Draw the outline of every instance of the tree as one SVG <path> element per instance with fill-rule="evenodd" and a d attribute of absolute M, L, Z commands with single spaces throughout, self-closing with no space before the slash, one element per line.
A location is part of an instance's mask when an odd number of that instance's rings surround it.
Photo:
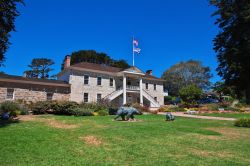
<path fill-rule="evenodd" d="M 210 0 L 210 3 L 216 7 L 217 7 L 217 11 L 212 15 L 217 17 L 216 23 L 220 29 L 220 31 L 217 35 L 214 40 L 214 50 L 216 51 L 219 64 L 217 70 L 218 74 L 222 77 L 225 82 L 226 86 L 235 86 L 237 94 L 239 98 L 245 97 L 247 102 L 250 103 L 250 40 L 250 0 Z"/>
<path fill-rule="evenodd" d="M 190 60 L 186 62 L 181 62 L 172 66 L 162 74 L 162 79 L 166 80 L 165 81 L 164 84 L 164 88 L 168 90 L 169 94 L 172 96 L 177 96 L 181 88 L 193 84 L 202 89 L 204 89 L 208 88 L 210 84 L 210 83 L 209 79 L 213 76 L 210 73 L 210 69 L 211 68 L 202 66 L 201 62 L 192 60 Z"/>
<path fill-rule="evenodd" d="M 125 69 L 130 67 L 126 61 L 124 60 L 115 60 L 111 58 L 107 54 L 103 53 L 99 53 L 93 50 L 80 50 L 82 51 L 73 52 L 71 55 L 71 65 L 73 65 L 82 62 L 87 62 L 100 64 L 104 64 L 115 67 L 119 67 Z M 64 67 L 64 58 L 62 65 L 61 66 L 62 71 Z"/>
<path fill-rule="evenodd" d="M 50 59 L 44 58 L 34 58 L 31 63 L 31 64 L 27 66 L 31 68 L 31 70 L 29 70 L 25 71 L 26 77 L 31 78 L 49 78 L 49 72 L 53 70 L 54 69 L 50 68 L 54 63 L 54 61 Z"/>
<path fill-rule="evenodd" d="M 223 82 L 217 82 L 213 85 L 212 89 L 214 89 L 212 90 L 219 94 L 220 98 L 222 98 L 222 95 L 228 95 L 234 97 L 235 97 L 235 87 L 225 85 L 225 83 Z"/>
<path fill-rule="evenodd" d="M 0 3 L 0 66 L 1 66 L 5 58 L 5 54 L 10 44 L 9 40 L 11 31 L 15 31 L 15 19 L 18 15 L 19 17 L 19 12 L 18 12 L 16 7 L 18 3 L 24 4 L 23 1 L 24 0 L 1 0 Z"/>
<path fill-rule="evenodd" d="M 202 89 L 200 88 L 195 85 L 189 85 L 185 87 L 184 87 L 179 90 L 179 94 L 181 98 L 184 102 L 193 103 L 199 99 L 200 99 L 200 98 L 202 94 Z"/>

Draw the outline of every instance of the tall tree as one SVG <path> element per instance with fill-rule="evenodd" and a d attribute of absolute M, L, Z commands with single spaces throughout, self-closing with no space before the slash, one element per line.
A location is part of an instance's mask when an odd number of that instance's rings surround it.
<path fill-rule="evenodd" d="M 30 65 L 27 66 L 31 68 L 31 70 L 29 70 L 25 71 L 26 77 L 31 78 L 49 78 L 49 72 L 53 70 L 51 67 L 54 63 L 54 61 L 50 59 L 44 58 L 37 58 L 33 59 Z"/>
<path fill-rule="evenodd" d="M 214 84 L 212 87 L 213 91 L 214 91 L 219 94 L 220 98 L 222 98 L 222 95 L 229 95 L 233 97 L 235 97 L 235 87 L 231 86 L 224 85 L 226 84 L 223 82 L 219 82 L 219 81 L 215 83 Z"/>
<path fill-rule="evenodd" d="M 1 0 L 0 3 L 0 66 L 1 66 L 5 58 L 5 54 L 10 44 L 9 40 L 11 31 L 15 31 L 15 19 L 18 15 L 19 17 L 19 12 L 17 11 L 17 7 L 16 7 L 18 3 L 24 4 L 23 1 L 24 0 Z"/>
<path fill-rule="evenodd" d="M 201 62 L 192 60 L 190 60 L 186 62 L 181 62 L 172 66 L 162 74 L 162 79 L 164 79 L 165 80 L 164 87 L 168 91 L 170 95 L 177 96 L 180 89 L 189 85 L 194 85 L 202 89 L 204 89 L 208 88 L 210 84 L 210 83 L 209 79 L 213 76 L 210 73 L 210 69 L 211 68 L 202 66 Z"/>
<path fill-rule="evenodd" d="M 104 53 L 99 53 L 93 50 L 80 50 L 82 51 L 73 52 L 71 55 L 71 65 L 73 65 L 82 62 L 87 62 L 101 64 L 105 64 L 110 66 L 123 68 L 125 69 L 130 67 L 128 63 L 124 60 L 115 60 L 111 58 L 111 57 Z M 62 71 L 64 67 L 64 59 L 63 62 L 61 66 Z"/>
<path fill-rule="evenodd" d="M 212 15 L 217 17 L 216 23 L 220 29 L 220 31 L 214 40 L 214 50 L 216 51 L 219 65 L 217 69 L 219 75 L 225 80 L 225 84 L 229 86 L 235 86 L 239 98 L 244 97 L 250 104 L 250 0 L 210 0 L 210 3 L 216 7 L 217 7 L 217 11 Z"/>

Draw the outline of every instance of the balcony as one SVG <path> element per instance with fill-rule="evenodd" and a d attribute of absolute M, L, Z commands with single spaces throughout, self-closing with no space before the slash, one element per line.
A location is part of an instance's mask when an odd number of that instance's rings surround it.
<path fill-rule="evenodd" d="M 126 88 L 127 90 L 134 91 L 139 91 L 140 89 L 140 87 L 139 86 L 135 86 L 127 85 Z"/>

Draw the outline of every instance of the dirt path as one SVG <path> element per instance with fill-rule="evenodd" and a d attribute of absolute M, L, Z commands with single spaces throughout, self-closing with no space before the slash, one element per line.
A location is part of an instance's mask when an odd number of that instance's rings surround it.
<path fill-rule="evenodd" d="M 172 112 L 172 115 L 177 116 L 183 117 L 194 118 L 203 119 L 218 120 L 223 120 L 232 121 L 236 120 L 235 118 L 231 118 L 217 117 L 207 116 L 193 115 L 185 114 L 182 112 Z M 163 115 L 167 114 L 165 113 L 160 112 L 160 113 L 157 114 Z"/>

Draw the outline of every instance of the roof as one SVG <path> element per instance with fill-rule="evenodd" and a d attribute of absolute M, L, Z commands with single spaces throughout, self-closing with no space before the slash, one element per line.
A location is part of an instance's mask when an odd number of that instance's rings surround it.
<path fill-rule="evenodd" d="M 47 79 L 33 78 L 29 78 L 18 76 L 11 75 L 5 74 L 0 73 L 0 81 L 11 82 L 27 83 L 34 84 L 48 85 L 53 86 L 61 86 L 68 87 L 71 86 L 67 83 L 63 81 Z"/>
<path fill-rule="evenodd" d="M 98 64 L 86 62 L 82 62 L 77 64 L 76 64 L 69 67 L 70 68 L 82 68 L 96 70 L 110 72 L 115 73 L 119 72 L 123 70 L 122 68 L 113 67 L 103 64 Z"/>
<path fill-rule="evenodd" d="M 127 69 L 117 68 L 119 67 L 113 67 L 103 64 L 98 64 L 86 62 L 80 62 L 82 63 L 75 64 L 62 71 L 62 72 L 58 74 L 60 74 L 64 72 L 66 70 L 72 69 L 73 70 L 85 70 L 83 69 L 89 70 L 93 70 L 102 72 L 115 73 L 121 72 L 124 71 L 130 71 L 130 69 L 132 69 L 137 72 L 139 73 L 143 73 L 144 74 L 139 68 L 135 67 L 131 67 Z M 145 74 L 144 77 L 146 79 L 158 80 L 159 81 L 164 81 L 164 80 L 148 74 Z"/>
<path fill-rule="evenodd" d="M 165 81 L 166 80 L 153 76 L 154 75 L 145 74 L 144 78 L 147 78 L 161 81 Z"/>

